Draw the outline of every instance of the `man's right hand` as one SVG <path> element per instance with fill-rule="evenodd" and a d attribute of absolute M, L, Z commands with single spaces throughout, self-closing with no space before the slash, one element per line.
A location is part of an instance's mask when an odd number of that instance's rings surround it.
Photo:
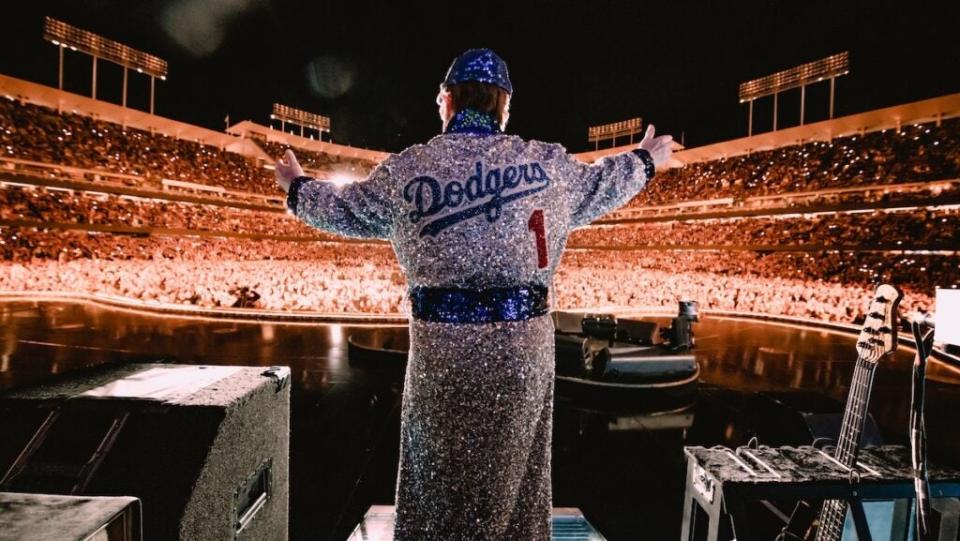
<path fill-rule="evenodd" d="M 645 150 L 650 154 L 655 166 L 659 169 L 660 165 L 668 161 L 672 155 L 672 150 L 671 145 L 673 140 L 672 136 L 668 135 L 654 137 L 655 129 L 653 124 L 649 124 L 646 131 L 643 139 L 638 147 Z"/>
<path fill-rule="evenodd" d="M 287 149 L 284 154 L 284 159 L 278 160 L 275 166 L 275 174 L 277 182 L 284 192 L 288 192 L 292 181 L 296 178 L 304 175 L 303 170 L 291 149 Z"/>

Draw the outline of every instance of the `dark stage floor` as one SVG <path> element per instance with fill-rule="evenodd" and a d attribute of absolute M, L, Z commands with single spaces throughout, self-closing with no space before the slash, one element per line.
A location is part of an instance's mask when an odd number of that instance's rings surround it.
<path fill-rule="evenodd" d="M 76 302 L 0 302 L 0 390 L 39 382 L 53 375 L 107 362 L 140 361 L 251 365 L 290 365 L 293 376 L 291 461 L 291 535 L 292 539 L 344 540 L 370 505 L 392 503 L 396 476 L 402 371 L 374 370 L 349 365 L 346 338 L 360 327 L 319 324 L 284 324 L 158 316 Z M 770 422 L 756 392 L 771 392 L 781 399 L 796 399 L 819 408 L 843 401 L 855 358 L 854 336 L 754 321 L 706 317 L 696 328 L 702 384 L 692 404 L 672 404 L 667 411 L 621 411 L 615 414 L 583 409 L 558 397 L 555 416 L 553 477 L 555 507 L 579 507 L 594 526 L 611 541 L 679 538 L 684 471 L 682 445 L 740 445 Z M 955 408 L 960 408 L 960 372 L 937 363 L 929 369 L 927 420 L 931 460 L 956 465 L 960 460 L 960 440 L 955 433 Z M 902 347 L 894 359 L 879 366 L 870 408 L 887 443 L 905 443 L 913 352 Z M 406 333 L 399 326 L 388 332 Z"/>

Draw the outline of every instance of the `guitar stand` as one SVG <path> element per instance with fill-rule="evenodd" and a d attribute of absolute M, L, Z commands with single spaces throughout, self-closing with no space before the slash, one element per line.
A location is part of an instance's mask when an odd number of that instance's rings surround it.
<path fill-rule="evenodd" d="M 919 321 L 914 321 L 910 323 L 917 350 L 913 368 L 909 429 L 915 492 L 915 532 L 917 541 L 932 540 L 931 525 L 933 510 L 929 500 L 926 443 L 926 433 L 924 417 L 926 368 L 927 360 L 932 351 L 934 336 L 933 329 Z"/>
<path fill-rule="evenodd" d="M 890 539 L 907 540 L 910 517 L 910 502 L 915 496 L 910 449 L 903 446 L 866 447 L 861 450 L 855 468 L 846 468 L 829 453 L 811 446 L 793 447 L 722 448 L 686 447 L 687 473 L 681 541 L 771 540 L 750 529 L 756 522 L 746 512 L 746 504 L 756 502 L 772 505 L 769 501 L 807 501 L 819 510 L 819 502 L 836 499 L 848 502 L 859 541 L 872 541 L 862 502 L 872 500 L 896 500 Z M 929 467 L 930 498 L 960 498 L 960 470 Z M 941 522 L 940 539 L 956 539 L 956 517 Z M 785 515 L 777 513 L 785 523 Z"/>

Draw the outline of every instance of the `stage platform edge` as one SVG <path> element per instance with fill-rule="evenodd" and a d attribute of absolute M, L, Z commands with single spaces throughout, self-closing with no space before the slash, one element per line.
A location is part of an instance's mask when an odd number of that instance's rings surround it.
<path fill-rule="evenodd" d="M 578 508 L 568 507 L 552 508 L 552 541 L 607 541 L 589 522 Z M 369 508 L 363 519 L 351 534 L 347 541 L 392 541 L 395 512 L 395 505 L 374 505 Z"/>

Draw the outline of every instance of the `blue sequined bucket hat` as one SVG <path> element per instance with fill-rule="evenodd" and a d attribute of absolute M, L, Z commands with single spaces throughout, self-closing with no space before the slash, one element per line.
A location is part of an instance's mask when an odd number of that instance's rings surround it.
<path fill-rule="evenodd" d="M 510 81 L 506 63 L 495 53 L 491 49 L 481 48 L 467 50 L 455 59 L 451 65 L 441 86 L 452 85 L 464 82 L 471 81 L 492 84 L 501 88 L 509 94 L 514 92 Z"/>

